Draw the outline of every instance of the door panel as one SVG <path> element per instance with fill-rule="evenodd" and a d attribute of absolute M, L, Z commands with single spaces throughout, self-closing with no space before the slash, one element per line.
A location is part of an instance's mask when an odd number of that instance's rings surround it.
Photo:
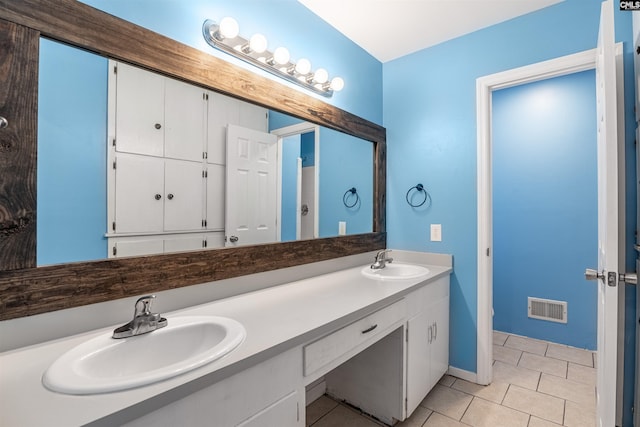
<path fill-rule="evenodd" d="M 165 157 L 187 160 L 202 161 L 204 148 L 206 121 L 206 101 L 203 96 L 204 90 L 196 86 L 191 85 L 172 79 L 166 79 L 165 86 Z"/>
<path fill-rule="evenodd" d="M 227 124 L 238 124 L 240 121 L 240 105 L 241 101 L 216 93 L 209 93 L 208 114 L 207 147 L 207 162 L 214 163 L 223 165 L 226 164 L 226 150 L 227 128 Z"/>
<path fill-rule="evenodd" d="M 164 231 L 171 231 L 194 230 L 202 229 L 203 211 L 203 199 L 204 183 L 202 163 L 173 160 L 165 160 L 165 210 Z"/>
<path fill-rule="evenodd" d="M 116 227 L 114 231 L 118 233 L 145 232 L 163 232 L 164 188 L 164 160 L 151 157 L 128 155 L 118 155 L 116 159 L 115 182 L 115 219 Z"/>
<path fill-rule="evenodd" d="M 619 236 L 618 211 L 618 146 L 617 123 L 616 72 L 613 13 L 614 9 L 613 1 L 609 0 L 602 3 L 596 66 L 596 78 L 598 137 L 598 271 L 604 274 L 603 280 L 597 280 L 598 292 L 597 385 L 597 422 L 599 426 L 615 426 L 617 359 L 617 337 L 618 297 L 617 274 L 619 265 L 618 240 Z"/>
<path fill-rule="evenodd" d="M 117 83 L 116 110 L 116 151 L 156 156 L 164 156 L 164 86 L 165 78 L 159 75 L 118 62 L 116 75 Z"/>
<path fill-rule="evenodd" d="M 273 242 L 277 241 L 276 217 L 277 213 L 276 201 L 277 197 L 277 136 L 233 125 L 229 125 L 227 133 L 226 201 L 225 228 L 228 240 L 226 246 L 232 246 Z"/>
<path fill-rule="evenodd" d="M 413 412 L 429 391 L 430 365 L 429 322 L 430 319 L 428 310 L 424 310 L 414 317 L 408 320 L 408 340 L 407 363 L 407 417 Z"/>
<path fill-rule="evenodd" d="M 225 197 L 225 177 L 226 169 L 224 165 L 212 164 L 207 164 L 207 187 L 206 228 L 209 230 L 223 230 L 225 225 L 224 221 L 225 209 L 224 203 Z"/>

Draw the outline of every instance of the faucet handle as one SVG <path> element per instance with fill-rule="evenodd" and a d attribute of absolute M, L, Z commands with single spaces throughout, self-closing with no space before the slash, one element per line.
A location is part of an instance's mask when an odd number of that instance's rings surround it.
<path fill-rule="evenodd" d="M 147 315 L 151 314 L 151 307 L 153 300 L 157 297 L 154 295 L 148 295 L 139 298 L 136 302 L 135 305 L 134 317 L 142 315 Z"/>

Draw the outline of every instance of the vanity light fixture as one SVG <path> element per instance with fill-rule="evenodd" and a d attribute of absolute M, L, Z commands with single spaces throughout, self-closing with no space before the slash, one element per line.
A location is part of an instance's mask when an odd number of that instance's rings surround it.
<path fill-rule="evenodd" d="M 344 89 L 344 80 L 339 77 L 329 78 L 329 72 L 321 67 L 313 71 L 309 59 L 302 58 L 296 62 L 292 61 L 288 50 L 283 47 L 278 47 L 272 53 L 268 48 L 267 38 L 261 34 L 255 34 L 248 39 L 239 36 L 239 26 L 236 20 L 226 16 L 218 23 L 212 20 L 205 20 L 203 27 L 203 35 L 208 44 L 233 56 L 321 95 L 331 97 L 336 92 Z"/>

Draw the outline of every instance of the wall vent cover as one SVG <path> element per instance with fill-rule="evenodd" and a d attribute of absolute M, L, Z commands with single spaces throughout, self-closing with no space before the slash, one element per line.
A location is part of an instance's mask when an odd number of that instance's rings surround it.
<path fill-rule="evenodd" d="M 559 301 L 530 297 L 528 297 L 528 317 L 543 320 L 562 323 L 567 323 L 567 301 Z"/>

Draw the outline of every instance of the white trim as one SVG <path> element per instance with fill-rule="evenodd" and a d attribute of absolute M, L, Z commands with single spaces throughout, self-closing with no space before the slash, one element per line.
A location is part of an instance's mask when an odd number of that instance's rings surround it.
<path fill-rule="evenodd" d="M 493 359 L 492 342 L 493 269 L 492 260 L 492 201 L 491 160 L 491 92 L 496 90 L 596 68 L 597 49 L 593 49 L 582 52 L 494 74 L 478 78 L 476 82 L 477 124 L 477 200 L 478 229 L 477 268 L 477 384 L 489 384 L 492 380 L 492 363 Z M 491 251 L 487 257 L 487 250 Z"/>
<path fill-rule="evenodd" d="M 462 379 L 469 382 L 477 383 L 477 377 L 476 373 L 457 368 L 450 366 L 449 367 L 447 373 L 449 375 L 458 378 Z"/>

